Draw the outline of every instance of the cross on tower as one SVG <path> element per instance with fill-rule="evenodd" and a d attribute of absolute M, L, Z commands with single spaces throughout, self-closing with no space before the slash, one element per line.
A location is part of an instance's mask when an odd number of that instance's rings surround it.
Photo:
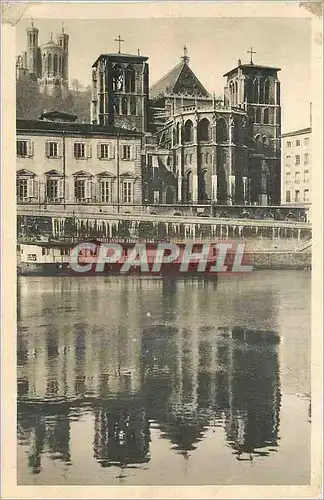
<path fill-rule="evenodd" d="M 113 40 L 117 42 L 118 42 L 119 46 L 118 52 L 120 55 L 121 51 L 121 43 L 125 41 L 122 39 L 121 39 L 120 35 L 118 35 L 118 39 Z"/>
<path fill-rule="evenodd" d="M 253 50 L 252 46 L 249 51 L 246 52 L 250 54 L 250 64 L 254 64 L 253 61 L 253 54 L 256 54 L 255 50 L 254 52 Z"/>

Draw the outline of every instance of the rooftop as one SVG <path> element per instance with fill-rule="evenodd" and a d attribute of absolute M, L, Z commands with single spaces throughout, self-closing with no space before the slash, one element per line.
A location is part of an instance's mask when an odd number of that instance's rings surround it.
<path fill-rule="evenodd" d="M 30 120 L 18 119 L 16 122 L 16 128 L 18 132 L 32 133 L 35 132 L 54 132 L 62 132 L 87 136 L 96 135 L 108 135 L 117 136 L 115 135 L 134 137 L 141 137 L 142 133 L 137 131 L 127 130 L 119 127 L 94 125 L 90 123 L 67 122 L 63 122 L 39 120 Z"/>
<path fill-rule="evenodd" d="M 281 133 L 281 137 L 288 137 L 310 133 L 312 132 L 312 128 L 311 127 L 307 127 L 307 128 L 300 129 L 293 131 L 282 134 Z"/>
<path fill-rule="evenodd" d="M 241 64 L 232 69 L 223 75 L 223 76 L 227 76 L 232 73 L 236 71 L 239 68 L 247 69 L 252 68 L 257 70 L 262 69 L 266 69 L 274 71 L 278 71 L 282 70 L 280 68 L 262 65 L 247 63 L 249 64 Z"/>
<path fill-rule="evenodd" d="M 107 53 L 105 54 L 101 54 L 96 60 L 93 64 L 92 67 L 96 67 L 100 60 L 103 59 L 118 59 L 116 60 L 125 59 L 136 60 L 139 62 L 143 62 L 147 60 L 148 58 L 147 56 L 143 56 L 138 54 L 115 53 Z"/>

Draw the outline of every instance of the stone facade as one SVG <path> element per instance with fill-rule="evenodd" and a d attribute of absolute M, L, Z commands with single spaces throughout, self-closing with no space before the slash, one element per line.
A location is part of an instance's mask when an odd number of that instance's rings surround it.
<path fill-rule="evenodd" d="M 282 143 L 282 204 L 289 205 L 303 204 L 306 206 L 310 206 L 311 194 L 311 127 L 283 134 L 281 139 Z"/>
<path fill-rule="evenodd" d="M 17 197 L 18 203 L 27 204 L 69 204 L 73 203 L 84 204 L 92 204 L 97 203 L 101 205 L 118 204 L 142 204 L 141 157 L 141 134 L 112 127 L 103 127 L 77 123 L 37 120 L 17 120 Z"/>

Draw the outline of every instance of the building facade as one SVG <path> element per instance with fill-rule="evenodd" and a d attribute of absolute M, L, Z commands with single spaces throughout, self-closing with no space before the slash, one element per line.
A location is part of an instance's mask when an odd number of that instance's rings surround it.
<path fill-rule="evenodd" d="M 282 197 L 281 201 L 283 205 L 311 205 L 311 135 L 312 129 L 309 127 L 283 134 L 281 137 L 282 144 L 281 148 L 282 152 Z"/>
<path fill-rule="evenodd" d="M 98 204 L 102 205 L 117 204 L 142 204 L 141 154 L 141 134 L 113 127 L 104 127 L 87 124 L 74 123 L 76 116 L 61 113 L 52 112 L 43 114 L 40 120 L 17 120 L 17 203 L 30 204 Z"/>
<path fill-rule="evenodd" d="M 39 31 L 32 22 L 30 27 L 27 28 L 26 32 L 27 38 L 26 51 L 16 57 L 16 75 L 17 79 L 29 77 L 38 81 L 40 92 L 47 95 L 64 97 L 67 93 L 68 89 L 69 67 L 69 35 L 65 33 L 63 26 L 61 31 L 57 36 L 55 42 L 51 33 L 49 41 L 39 46 Z"/>

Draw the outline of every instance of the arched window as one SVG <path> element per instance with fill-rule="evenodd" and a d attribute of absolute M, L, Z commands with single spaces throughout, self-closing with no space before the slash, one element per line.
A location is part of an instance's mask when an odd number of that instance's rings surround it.
<path fill-rule="evenodd" d="M 204 141 L 208 141 L 210 138 L 210 123 L 208 119 L 206 118 L 204 118 L 199 122 L 198 127 L 198 140 Z"/>
<path fill-rule="evenodd" d="M 199 197 L 201 202 L 205 201 L 208 199 L 207 190 L 207 170 L 203 170 L 200 175 L 199 181 Z"/>
<path fill-rule="evenodd" d="M 224 118 L 220 118 L 217 120 L 216 131 L 216 140 L 221 143 L 223 142 L 227 142 L 228 140 L 228 128 L 226 122 Z"/>
<path fill-rule="evenodd" d="M 270 93 L 269 81 L 267 80 L 265 80 L 264 85 L 264 101 L 265 103 L 269 103 L 270 102 L 269 98 L 270 99 L 269 93 Z"/>
<path fill-rule="evenodd" d="M 113 110 L 114 114 L 118 115 L 120 114 L 119 109 L 119 99 L 116 95 L 116 97 L 114 97 L 113 102 Z"/>
<path fill-rule="evenodd" d="M 261 123 L 261 109 L 259 108 L 256 109 L 255 119 L 255 123 Z"/>
<path fill-rule="evenodd" d="M 238 120 L 234 117 L 233 118 L 232 135 L 232 142 L 235 144 L 239 144 L 240 138 L 240 132 Z"/>
<path fill-rule="evenodd" d="M 265 134 L 264 136 L 263 134 L 262 141 L 264 147 L 268 147 L 269 143 L 268 138 Z"/>
<path fill-rule="evenodd" d="M 238 85 L 237 80 L 234 85 L 234 106 L 237 106 L 238 102 Z"/>
<path fill-rule="evenodd" d="M 135 92 L 135 69 L 132 67 L 134 66 L 127 66 L 126 70 L 125 71 L 125 91 L 128 92 Z"/>
<path fill-rule="evenodd" d="M 53 72 L 56 77 L 58 70 L 58 57 L 56 53 L 53 58 Z"/>
<path fill-rule="evenodd" d="M 117 64 L 116 64 L 113 69 L 113 82 L 112 80 L 113 86 L 113 91 L 122 91 L 123 89 L 124 79 L 123 70 L 121 66 Z"/>
<path fill-rule="evenodd" d="M 137 110 L 136 109 L 136 100 L 135 96 L 130 96 L 130 111 L 131 115 L 136 115 Z"/>
<path fill-rule="evenodd" d="M 52 55 L 50 54 L 48 54 L 48 76 L 51 76 L 52 70 Z"/>
<path fill-rule="evenodd" d="M 250 78 L 246 80 L 245 85 L 245 94 L 244 99 L 248 101 L 246 102 L 253 102 L 253 83 L 251 79 L 252 78 Z"/>
<path fill-rule="evenodd" d="M 190 170 L 187 174 L 186 181 L 186 195 L 187 201 L 191 201 L 192 199 L 192 173 Z"/>
<path fill-rule="evenodd" d="M 122 113 L 123 115 L 127 115 L 128 113 L 128 99 L 125 97 L 123 97 L 122 100 Z"/>
<path fill-rule="evenodd" d="M 269 124 L 269 109 L 267 108 L 265 109 L 264 110 L 263 119 L 263 123 L 265 124 Z"/>
<path fill-rule="evenodd" d="M 258 80 L 256 79 L 253 80 L 252 89 L 252 102 L 257 103 L 258 103 L 259 96 L 258 87 Z"/>
<path fill-rule="evenodd" d="M 184 142 L 192 142 L 193 140 L 193 124 L 191 120 L 187 120 L 185 123 L 184 128 Z"/>
<path fill-rule="evenodd" d="M 180 140 L 180 123 L 177 123 L 176 138 L 176 143 L 179 144 Z"/>

